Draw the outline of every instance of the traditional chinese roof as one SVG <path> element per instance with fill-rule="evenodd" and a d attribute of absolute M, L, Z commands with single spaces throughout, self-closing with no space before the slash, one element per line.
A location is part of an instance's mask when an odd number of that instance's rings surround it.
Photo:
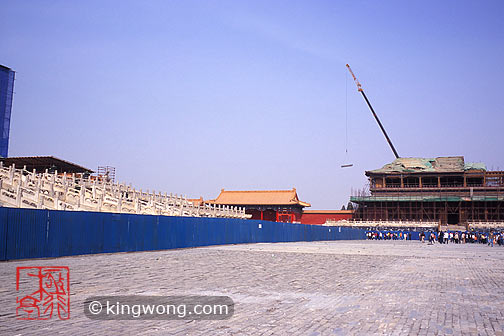
<path fill-rule="evenodd" d="M 34 169 L 38 172 L 44 172 L 46 169 L 51 170 L 51 169 L 56 170 L 59 172 L 74 173 L 92 173 L 92 170 L 74 163 L 61 159 L 57 158 L 53 156 L 34 156 L 30 157 L 16 157 L 0 158 L 0 162 L 2 162 L 4 166 L 10 166 L 14 164 L 16 168 L 22 168 L 25 166 L 28 171 L 32 171 Z"/>
<path fill-rule="evenodd" d="M 196 206 L 200 205 L 201 206 L 205 204 L 205 200 L 204 202 L 203 197 L 201 197 L 197 199 L 188 199 L 186 200 L 192 203 Z"/>
<path fill-rule="evenodd" d="M 452 157 L 422 158 L 399 158 L 390 163 L 383 166 L 382 168 L 366 172 L 366 176 L 369 173 L 409 173 L 432 172 L 442 173 L 457 172 L 463 172 L 469 170 L 475 170 L 486 171 L 486 166 L 482 163 L 464 163 L 464 156 L 454 156 Z"/>
<path fill-rule="evenodd" d="M 298 205 L 302 207 L 307 207 L 312 206 L 308 203 L 300 201 L 295 188 L 291 190 L 263 190 L 231 191 L 222 189 L 217 199 L 208 202 L 217 204 L 228 205 Z"/>

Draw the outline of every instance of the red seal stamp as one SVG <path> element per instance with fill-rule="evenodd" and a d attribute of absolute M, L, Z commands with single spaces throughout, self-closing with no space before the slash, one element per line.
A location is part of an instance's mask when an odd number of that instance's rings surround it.
<path fill-rule="evenodd" d="M 18 294 L 16 298 L 16 315 L 17 319 L 26 320 L 48 320 L 57 314 L 58 318 L 62 320 L 70 319 L 70 272 L 68 267 L 64 266 L 28 266 L 26 267 L 17 267 L 16 274 L 16 290 Z"/>

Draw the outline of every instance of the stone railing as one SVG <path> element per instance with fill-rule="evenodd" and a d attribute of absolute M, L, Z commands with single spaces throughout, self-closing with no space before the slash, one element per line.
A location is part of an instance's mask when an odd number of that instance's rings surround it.
<path fill-rule="evenodd" d="M 173 216 L 212 217 L 241 218 L 251 218 L 245 212 L 245 208 L 209 204 L 195 205 L 184 197 L 176 195 L 138 190 L 124 184 L 113 183 L 102 177 L 90 176 L 85 178 L 82 174 L 52 173 L 38 173 L 24 169 L 16 169 L 14 165 L 5 168 L 0 161 L 0 206 L 26 208 L 79 211 L 85 211 L 142 214 Z"/>
<path fill-rule="evenodd" d="M 468 222 L 469 228 L 480 229 L 504 229 L 504 221 L 470 221 Z"/>
<path fill-rule="evenodd" d="M 333 220 L 327 220 L 324 226 L 346 226 L 350 227 L 373 228 L 438 228 L 438 222 L 424 221 L 355 221 L 341 220 L 337 221 Z"/>

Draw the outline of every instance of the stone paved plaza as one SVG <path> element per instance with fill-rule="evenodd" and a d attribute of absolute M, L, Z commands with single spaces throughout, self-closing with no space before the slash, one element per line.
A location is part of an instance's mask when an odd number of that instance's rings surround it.
<path fill-rule="evenodd" d="M 211 247 L 168 251 L 79 256 L 54 259 L 17 261 L 0 263 L 1 292 L 0 335 L 46 334 L 99 335 L 373 335 L 504 335 L 504 248 L 470 244 L 460 245 L 430 245 L 416 241 L 336 241 L 240 245 Z M 97 295 L 123 295 L 127 294 L 156 295 L 228 295 L 235 301 L 235 314 L 231 319 L 219 321 L 90 321 L 83 313 L 83 302 L 87 297 Z M 22 321 L 15 318 L 16 303 L 15 282 L 17 266 L 40 266 L 45 265 L 69 266 L 71 271 L 71 319 L 63 321 Z"/>

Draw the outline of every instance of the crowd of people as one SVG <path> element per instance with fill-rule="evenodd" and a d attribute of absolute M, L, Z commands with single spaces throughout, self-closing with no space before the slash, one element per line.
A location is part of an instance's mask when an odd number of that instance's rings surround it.
<path fill-rule="evenodd" d="M 367 239 L 370 240 L 412 240 L 412 233 L 410 232 L 394 231 L 368 231 L 367 234 Z"/>
<path fill-rule="evenodd" d="M 429 243 L 433 243 L 437 242 L 441 244 L 445 244 L 452 243 L 458 244 L 473 243 L 486 244 L 493 247 L 495 245 L 504 246 L 504 232 L 496 232 L 492 231 L 484 232 L 466 232 L 457 232 L 459 231 L 451 232 L 450 231 L 446 232 L 440 231 L 439 233 L 429 232 L 425 233 L 425 232 L 420 233 L 420 239 L 423 243 L 428 238 Z"/>
<path fill-rule="evenodd" d="M 500 246 L 504 246 L 504 232 L 492 231 L 447 231 L 433 232 L 435 231 L 411 232 L 407 231 L 373 230 L 366 233 L 367 240 L 408 240 L 419 239 L 422 243 L 427 241 L 431 244 L 438 243 L 443 244 L 447 244 L 451 243 L 458 244 L 473 243 L 486 244 L 492 247 L 496 245 Z"/>

